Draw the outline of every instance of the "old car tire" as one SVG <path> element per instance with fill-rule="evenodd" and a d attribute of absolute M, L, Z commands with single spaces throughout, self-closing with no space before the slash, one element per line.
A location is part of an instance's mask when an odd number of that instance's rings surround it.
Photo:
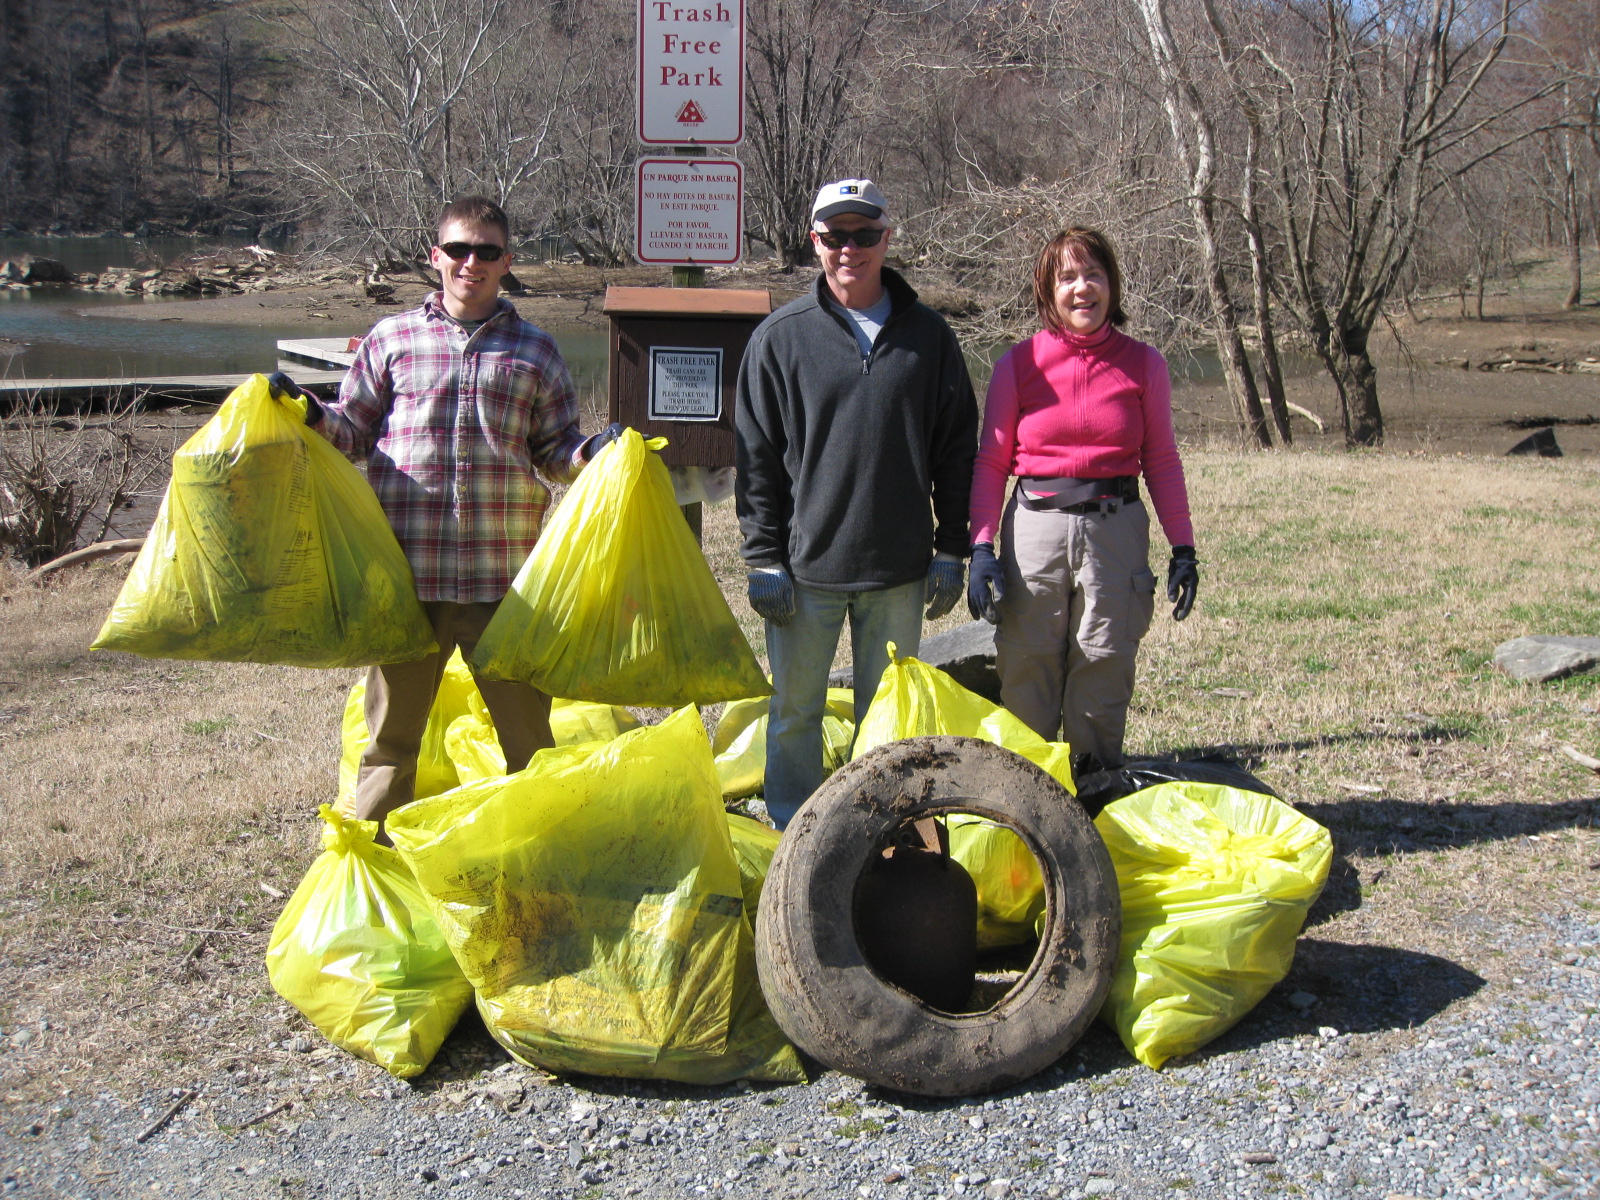
<path fill-rule="evenodd" d="M 883 745 L 841 768 L 809 799 L 784 834 L 766 878 L 757 923 L 757 964 L 764 994 L 777 1023 L 800 1048 L 825 1065 L 882 1086 L 926 1096 L 958 1096 L 999 1089 L 1030 1077 L 1059 1059 L 1098 1012 L 1110 985 L 1120 941 L 1120 900 L 1110 857 L 1087 815 L 1054 779 L 1019 756 L 989 742 L 937 735 Z M 1047 898 L 1045 928 L 1035 958 L 1014 987 L 991 1009 L 970 1013 L 939 1012 L 877 976 L 862 954 L 851 917 L 857 882 L 867 864 L 909 820 L 955 812 L 978 814 L 1009 826 L 1025 840 L 1040 864 Z"/>

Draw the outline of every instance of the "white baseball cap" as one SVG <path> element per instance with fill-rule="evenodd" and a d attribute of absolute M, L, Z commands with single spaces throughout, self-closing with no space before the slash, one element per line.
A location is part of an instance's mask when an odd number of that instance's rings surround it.
<path fill-rule="evenodd" d="M 812 222 L 819 222 L 848 213 L 856 213 L 871 218 L 887 221 L 887 202 L 881 190 L 869 179 L 845 179 L 827 184 L 819 191 L 812 209 Z"/>

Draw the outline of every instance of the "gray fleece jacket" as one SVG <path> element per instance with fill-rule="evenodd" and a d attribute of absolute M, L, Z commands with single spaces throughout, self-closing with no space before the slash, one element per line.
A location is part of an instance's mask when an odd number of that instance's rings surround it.
<path fill-rule="evenodd" d="M 882 278 L 892 300 L 891 313 L 866 359 L 845 317 L 825 301 L 826 280 L 820 273 L 813 291 L 772 313 L 754 332 L 742 360 L 737 391 L 737 511 L 744 540 L 741 553 L 750 567 L 786 567 L 795 579 L 819 589 L 849 591 L 891 588 L 924 578 L 935 549 L 964 557 L 968 550 L 968 501 L 979 417 L 968 371 L 957 340 L 941 316 L 917 300 L 916 293 L 895 271 L 884 269 Z"/>

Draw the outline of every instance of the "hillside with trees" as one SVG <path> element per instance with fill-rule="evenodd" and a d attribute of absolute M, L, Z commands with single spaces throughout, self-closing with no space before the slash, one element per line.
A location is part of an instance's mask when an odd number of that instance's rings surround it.
<path fill-rule="evenodd" d="M 749 255 L 786 271 L 808 261 L 804 213 L 819 179 L 870 174 L 895 198 L 898 253 L 940 286 L 945 306 L 973 336 L 995 341 L 1028 326 L 1027 263 L 1041 236 L 1067 222 L 1104 226 L 1121 246 L 1139 327 L 1157 340 L 1214 340 L 1244 433 L 1263 448 L 1291 438 L 1278 357 L 1286 338 L 1318 358 L 1336 387 L 1348 443 L 1381 443 L 1384 423 L 1368 342 L 1387 314 L 1418 295 L 1452 292 L 1474 305 L 1534 246 L 1570 264 L 1569 305 L 1582 302 L 1581 247 L 1600 238 L 1600 0 L 747 0 L 746 231 Z M 604 267 L 629 262 L 634 159 L 634 4 L 628 0 L 3 0 L 5 57 L 0 63 L 0 223 L 14 231 L 298 231 L 305 246 L 382 264 L 416 259 L 441 199 L 474 191 L 502 199 L 523 236 Z"/>

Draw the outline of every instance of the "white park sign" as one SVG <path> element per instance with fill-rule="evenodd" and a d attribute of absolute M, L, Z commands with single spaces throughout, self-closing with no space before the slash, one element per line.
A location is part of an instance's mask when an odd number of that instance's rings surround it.
<path fill-rule="evenodd" d="M 742 165 L 733 159 L 691 157 L 639 159 L 636 169 L 637 218 L 635 256 L 641 264 L 733 265 L 740 260 L 742 249 Z"/>
<path fill-rule="evenodd" d="M 742 142 L 744 111 L 744 0 L 714 0 L 710 3 L 686 5 L 664 0 L 638 0 L 639 21 L 638 40 L 639 64 L 638 128 L 640 141 L 653 145 L 727 145 Z"/>

